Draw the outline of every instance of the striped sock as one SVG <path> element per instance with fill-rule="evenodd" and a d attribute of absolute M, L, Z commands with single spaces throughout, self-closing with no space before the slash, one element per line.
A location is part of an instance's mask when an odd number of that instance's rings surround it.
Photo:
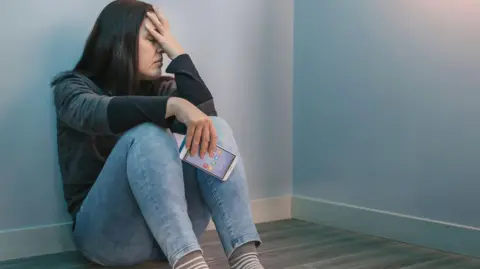
<path fill-rule="evenodd" d="M 259 260 L 257 252 L 254 243 L 248 243 L 241 246 L 236 249 L 232 255 L 229 260 L 230 268 L 233 269 L 264 269 Z"/>
<path fill-rule="evenodd" d="M 183 257 L 174 265 L 174 269 L 208 269 L 208 266 L 203 257 L 200 251 L 196 251 L 188 254 Z"/>

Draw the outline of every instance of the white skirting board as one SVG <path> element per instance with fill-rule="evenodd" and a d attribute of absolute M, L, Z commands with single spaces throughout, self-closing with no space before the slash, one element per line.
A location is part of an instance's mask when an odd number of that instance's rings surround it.
<path fill-rule="evenodd" d="M 50 225 L 31 227 L 20 229 L 0 231 L 0 261 L 55 253 L 73 250 L 75 250 L 75 247 L 72 241 L 71 230 L 72 232 L 72 224 L 69 222 Z"/>
<path fill-rule="evenodd" d="M 292 200 L 292 218 L 319 223 L 357 232 L 376 236 L 395 240 L 420 246 L 476 257 L 480 257 L 480 228 L 433 220 L 368 208 L 324 200 L 298 196 L 294 196 Z"/>
<path fill-rule="evenodd" d="M 0 231 L 0 261 L 43 255 L 75 250 L 71 235 L 72 226 L 70 222 L 50 225 L 24 228 L 12 230 Z M 291 196 L 274 197 L 256 200 L 252 200 L 252 211 L 254 222 L 259 223 L 287 219 L 291 219 Z M 215 229 L 212 222 L 207 229 Z"/>

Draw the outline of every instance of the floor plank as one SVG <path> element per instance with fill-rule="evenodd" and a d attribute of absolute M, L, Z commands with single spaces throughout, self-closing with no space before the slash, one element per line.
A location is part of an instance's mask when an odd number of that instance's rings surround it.
<path fill-rule="evenodd" d="M 311 225 L 294 228 L 276 229 L 260 232 L 261 238 L 263 243 L 258 251 L 269 251 L 280 248 L 286 248 L 291 246 L 303 244 L 313 239 L 322 239 L 337 238 L 339 231 L 335 229 L 324 227 L 320 227 L 317 225 Z M 211 261 L 219 259 L 225 259 L 225 254 L 222 246 L 219 241 L 215 241 L 202 244 L 202 247 L 206 255 L 206 260 Z"/>
<path fill-rule="evenodd" d="M 398 242 L 365 235 L 325 226 L 296 220 L 286 220 L 256 225 L 264 243 L 259 249 L 260 259 L 266 268 L 307 269 L 327 268 L 332 269 L 385 269 L 389 268 L 396 269 L 480 269 L 480 260 L 472 258 L 409 245 Z M 90 263 L 77 252 L 63 253 L 10 261 L 0 262 L 0 269 L 95 269 L 106 268 Z M 229 267 L 223 249 L 215 230 L 204 233 L 200 241 L 207 261 L 211 269 L 224 269 Z M 125 269 L 166 269 L 170 268 L 167 262 L 151 262 L 133 267 L 121 267 Z"/>

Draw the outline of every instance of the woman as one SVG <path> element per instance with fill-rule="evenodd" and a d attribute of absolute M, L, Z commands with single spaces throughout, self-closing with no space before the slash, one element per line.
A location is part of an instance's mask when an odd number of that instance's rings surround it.
<path fill-rule="evenodd" d="M 223 182 L 180 161 L 177 143 L 169 131 L 186 132 L 187 147 L 192 155 L 212 154 L 217 144 L 238 155 L 238 149 L 230 128 L 224 120 L 218 118 L 211 93 L 200 77 L 191 60 L 171 33 L 168 22 L 163 15 L 149 4 L 132 0 L 119 0 L 111 3 L 101 12 L 86 43 L 82 56 L 73 70 L 59 75 L 52 82 L 58 122 L 58 139 L 59 159 L 64 187 L 65 198 L 74 221 L 74 238 L 79 250 L 91 261 L 107 266 L 128 266 L 151 260 L 167 259 L 174 268 L 207 268 L 197 239 L 206 228 L 211 217 L 214 221 L 231 268 L 262 268 L 256 252 L 260 239 L 251 216 L 244 169 L 241 158 L 227 182 Z M 172 60 L 166 71 L 173 74 L 174 78 L 163 76 L 161 70 L 164 53 Z"/>

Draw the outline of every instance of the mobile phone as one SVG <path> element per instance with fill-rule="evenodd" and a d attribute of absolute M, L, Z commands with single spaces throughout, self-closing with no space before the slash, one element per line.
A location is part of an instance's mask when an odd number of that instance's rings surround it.
<path fill-rule="evenodd" d="M 225 149 L 217 145 L 213 158 L 207 153 L 203 159 L 197 154 L 193 156 L 190 154 L 185 145 L 185 139 L 180 146 L 180 157 L 184 162 L 188 163 L 205 172 L 223 181 L 227 181 L 229 177 L 236 165 L 237 161 L 237 156 Z"/>

